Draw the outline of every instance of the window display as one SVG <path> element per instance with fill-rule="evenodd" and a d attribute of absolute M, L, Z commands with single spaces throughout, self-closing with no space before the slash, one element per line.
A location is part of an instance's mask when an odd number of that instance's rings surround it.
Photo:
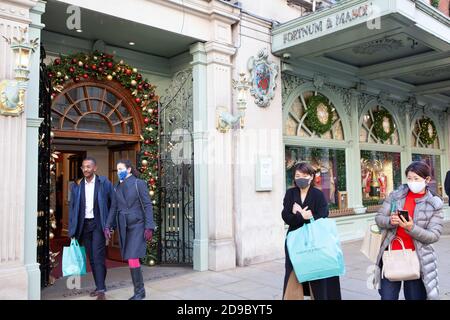
<path fill-rule="evenodd" d="M 315 148 L 300 147 L 290 146 L 286 146 L 285 152 L 286 166 L 286 189 L 290 188 L 294 186 L 293 178 L 295 165 L 300 162 L 305 161 L 310 163 L 316 170 L 316 175 L 314 180 L 315 186 L 323 192 L 329 203 L 330 209 L 344 209 L 347 205 L 345 158 L 345 150 L 322 148 L 323 149 Z"/>
<path fill-rule="evenodd" d="M 395 153 L 361 150 L 361 176 L 362 182 L 363 206 L 369 206 L 381 204 L 390 193 L 401 185 L 401 174 L 400 153 Z"/>
<path fill-rule="evenodd" d="M 441 196 L 443 196 L 443 188 L 441 182 L 442 181 L 441 176 L 441 168 L 440 155 L 414 154 L 412 156 L 413 161 L 422 161 L 428 164 L 431 168 L 432 178 L 429 184 L 430 189 Z"/>

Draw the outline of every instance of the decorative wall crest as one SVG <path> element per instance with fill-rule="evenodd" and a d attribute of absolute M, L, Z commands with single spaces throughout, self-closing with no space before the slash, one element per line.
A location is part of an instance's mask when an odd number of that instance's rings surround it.
<path fill-rule="evenodd" d="M 252 87 L 249 92 L 256 98 L 255 102 L 258 106 L 263 107 L 267 107 L 270 103 L 271 99 L 273 98 L 276 85 L 276 78 L 278 74 L 279 70 L 278 65 L 268 60 L 268 52 L 266 48 L 259 51 L 256 57 L 251 57 L 248 62 L 248 68 L 251 74 L 251 79 Z"/>

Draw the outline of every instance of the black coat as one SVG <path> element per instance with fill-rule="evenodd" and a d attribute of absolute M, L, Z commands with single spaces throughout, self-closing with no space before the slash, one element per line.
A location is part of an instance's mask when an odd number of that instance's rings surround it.
<path fill-rule="evenodd" d="M 446 175 L 445 183 L 444 184 L 444 188 L 446 193 L 450 198 L 450 171 L 448 171 Z M 450 205 L 450 200 L 449 203 Z"/>
<path fill-rule="evenodd" d="M 307 207 L 312 213 L 315 220 L 328 217 L 329 213 L 328 204 L 323 193 L 319 189 L 312 187 L 309 190 L 303 203 L 301 200 L 299 187 L 293 187 L 295 188 L 288 189 L 284 197 L 283 206 L 282 217 L 285 223 L 289 225 L 288 233 L 301 227 L 306 223 L 309 223 L 309 220 L 305 220 L 300 213 L 296 214 L 292 214 L 292 208 L 295 202 L 303 208 Z M 302 283 L 304 291 L 304 295 L 309 296 L 310 294 L 309 286 L 310 284 L 313 291 L 314 300 L 340 300 L 341 298 L 339 277 L 333 277 L 331 278 L 318 280 Z M 293 270 L 293 267 L 289 257 L 287 247 L 285 242 L 285 267 L 286 271 L 283 292 L 283 297 L 285 293 L 290 274 Z"/>
<path fill-rule="evenodd" d="M 155 229 L 155 225 L 153 219 L 152 203 L 146 183 L 142 180 L 138 179 L 134 176 L 130 176 L 121 183 L 114 184 L 111 208 L 108 216 L 107 227 L 115 229 L 118 226 L 120 244 L 122 257 L 125 260 L 139 258 L 143 258 L 146 254 L 146 242 L 144 236 L 144 229 Z"/>

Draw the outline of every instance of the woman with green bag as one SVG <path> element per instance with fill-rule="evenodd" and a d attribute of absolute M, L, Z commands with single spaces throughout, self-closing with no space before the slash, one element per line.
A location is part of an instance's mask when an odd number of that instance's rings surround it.
<path fill-rule="evenodd" d="M 310 222 L 311 217 L 315 220 L 328 217 L 329 212 L 328 208 L 328 204 L 322 191 L 314 187 L 315 170 L 309 163 L 303 162 L 296 165 L 294 172 L 294 176 L 295 186 L 287 190 L 283 202 L 282 218 L 289 226 L 288 233 L 297 229 Z M 296 297 L 306 296 L 310 296 L 317 300 L 341 300 L 341 293 L 339 276 L 306 282 L 299 285 L 294 273 L 292 264 L 289 255 L 286 244 L 285 245 L 285 276 L 283 292 L 283 299 L 289 299 L 286 294 L 290 292 L 290 288 L 301 286 L 302 293 Z"/>

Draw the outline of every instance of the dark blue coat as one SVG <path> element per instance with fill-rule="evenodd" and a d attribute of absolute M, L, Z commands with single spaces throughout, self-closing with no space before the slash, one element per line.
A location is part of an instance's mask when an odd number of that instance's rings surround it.
<path fill-rule="evenodd" d="M 85 203 L 84 188 L 84 183 L 85 179 L 83 178 L 77 183 L 73 184 L 71 191 L 71 199 L 69 207 L 69 237 L 73 237 L 80 239 L 82 235 L 82 230 L 85 214 Z M 94 200 L 94 207 L 96 204 L 96 210 L 99 214 L 100 222 L 102 230 L 105 228 L 108 215 L 111 203 L 112 191 L 112 184 L 105 176 L 96 176 Z"/>
<path fill-rule="evenodd" d="M 132 175 L 124 180 L 122 183 L 118 183 L 114 185 L 113 190 L 112 202 L 107 222 L 107 227 L 115 229 L 117 227 L 119 232 L 119 236 L 122 258 L 125 260 L 145 257 L 146 253 L 146 242 L 144 236 L 144 229 L 155 229 L 153 214 L 152 203 L 146 182 Z"/>

